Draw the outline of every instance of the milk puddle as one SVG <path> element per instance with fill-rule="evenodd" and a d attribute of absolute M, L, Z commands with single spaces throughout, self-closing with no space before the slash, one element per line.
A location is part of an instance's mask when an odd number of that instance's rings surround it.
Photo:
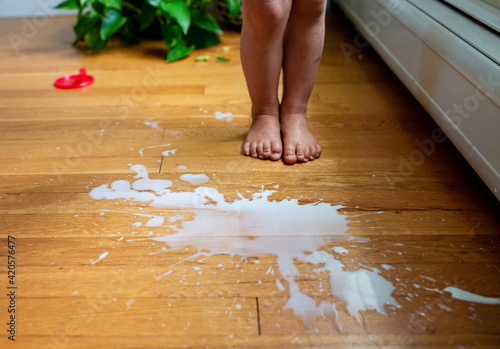
<path fill-rule="evenodd" d="M 171 251 L 192 246 L 199 251 L 191 257 L 222 255 L 249 257 L 276 256 L 279 272 L 288 285 L 289 299 L 283 308 L 292 310 L 294 314 L 301 317 L 306 325 L 311 324 L 316 318 L 328 316 L 337 319 L 339 311 L 346 311 L 363 325 L 362 311 L 373 310 L 385 315 L 385 305 L 399 306 L 392 296 L 395 287 L 381 276 L 379 270 L 372 268 L 364 268 L 354 271 L 345 271 L 343 263 L 334 257 L 347 252 L 344 248 L 332 248 L 328 252 L 319 249 L 334 241 L 368 241 L 366 239 L 349 235 L 346 216 L 339 212 L 342 206 L 319 202 L 301 205 L 297 199 L 271 200 L 270 196 L 277 190 L 261 190 L 252 194 L 252 198 L 246 198 L 240 194 L 237 200 L 229 202 L 224 195 L 213 188 L 201 186 L 190 192 L 175 192 L 170 189 L 173 181 L 149 178 L 146 168 L 141 165 L 135 165 L 130 168 L 137 173 L 133 181 L 120 180 L 93 189 L 89 194 L 93 199 L 100 200 L 124 199 L 147 203 L 153 207 L 163 207 L 189 213 L 189 218 L 183 213 L 161 216 L 146 215 L 149 226 L 161 226 L 168 235 L 150 238 L 165 243 Z M 296 280 L 301 277 L 295 263 L 307 263 L 316 267 L 314 273 L 329 273 L 330 293 L 344 304 L 341 310 L 332 302 L 318 301 L 301 291 Z M 184 174 L 184 179 L 203 178 L 198 176 Z M 157 276 L 158 280 L 170 274 L 171 270 Z M 286 288 L 278 279 L 277 286 L 280 291 Z M 338 330 L 342 328 L 337 320 Z"/>

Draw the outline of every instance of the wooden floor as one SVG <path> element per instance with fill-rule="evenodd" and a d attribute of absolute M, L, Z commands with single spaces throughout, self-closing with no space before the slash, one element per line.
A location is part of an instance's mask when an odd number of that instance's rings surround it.
<path fill-rule="evenodd" d="M 165 53 L 161 42 L 149 42 L 133 47 L 114 47 L 98 55 L 72 47 L 74 18 L 6 19 L 0 20 L 0 222 L 1 232 L 0 299 L 1 347 L 38 348 L 182 348 L 257 347 L 261 348 L 404 347 L 500 348 L 500 306 L 453 299 L 443 288 L 455 287 L 486 297 L 500 297 L 500 205 L 449 141 L 439 145 L 431 139 L 437 125 L 369 47 L 347 59 L 340 49 L 340 43 L 354 44 L 349 34 L 349 23 L 337 12 L 329 14 L 326 47 L 309 109 L 311 127 L 325 149 L 320 160 L 292 166 L 277 162 L 255 160 L 239 154 L 248 127 L 250 106 L 239 58 L 239 34 L 226 32 L 222 45 L 195 52 L 184 61 L 164 65 Z M 181 249 L 167 249 L 166 244 L 150 238 L 171 234 L 162 227 L 148 227 L 144 223 L 159 212 L 168 216 L 190 208 L 153 208 L 144 202 L 122 199 L 97 200 L 88 195 L 94 188 L 121 180 L 133 181 L 135 164 L 144 165 L 152 178 L 173 181 L 172 192 L 192 192 L 196 186 L 178 178 L 183 174 L 207 174 L 211 180 L 203 186 L 215 188 L 231 203 L 262 189 L 275 190 L 272 200 L 298 199 L 301 206 L 319 201 L 338 206 L 352 237 L 368 237 L 370 241 L 331 242 L 321 249 L 332 253 L 331 246 L 345 247 L 349 252 L 333 254 L 348 270 L 372 271 L 394 286 L 392 295 L 399 306 L 385 306 L 386 314 L 375 310 L 361 311 L 361 323 L 331 294 L 328 273 L 314 273 L 314 267 L 298 261 L 299 275 L 294 277 L 302 294 L 337 304 L 339 318 L 326 314 L 307 325 L 285 305 L 290 296 L 289 286 L 272 254 L 241 258 L 239 250 L 191 259 L 200 248 L 197 240 Z M 52 84 L 59 76 L 77 72 L 83 65 L 96 80 L 92 86 L 78 90 L 56 90 Z M 275 228 L 277 249 L 299 239 Z M 8 341 L 10 316 L 8 305 L 15 305 L 15 343 Z M 7 255 L 15 256 L 15 278 L 9 278 Z M 232 113 L 232 121 L 215 119 L 216 112 Z M 300 239 L 314 239 L 319 232 L 304 231 Z M 210 54 L 209 62 L 195 62 L 195 56 Z M 231 59 L 228 63 L 215 62 L 217 54 Z M 15 290 L 14 304 L 7 293 Z M 165 157 L 162 152 L 176 149 Z"/>

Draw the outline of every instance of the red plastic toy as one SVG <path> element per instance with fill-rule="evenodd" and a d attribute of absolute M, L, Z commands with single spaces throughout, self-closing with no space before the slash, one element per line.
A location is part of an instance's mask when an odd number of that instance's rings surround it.
<path fill-rule="evenodd" d="M 84 87 L 89 85 L 93 83 L 94 79 L 92 76 L 87 75 L 84 67 L 81 67 L 79 75 L 66 75 L 56 80 L 54 84 L 55 87 L 61 89 L 72 89 Z"/>

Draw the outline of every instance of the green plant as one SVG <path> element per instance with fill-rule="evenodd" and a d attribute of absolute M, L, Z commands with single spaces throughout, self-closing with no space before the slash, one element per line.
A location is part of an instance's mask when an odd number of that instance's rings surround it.
<path fill-rule="evenodd" d="M 213 0 L 66 0 L 55 7 L 59 9 L 78 10 L 77 22 L 74 28 L 76 36 L 75 44 L 82 40 L 92 49 L 98 51 L 103 49 L 110 37 L 115 36 L 128 43 L 139 43 L 142 34 L 148 31 L 161 32 L 161 36 L 165 42 L 167 51 L 167 63 L 184 58 L 196 48 L 208 47 L 219 43 L 222 30 L 218 24 L 206 9 Z M 227 0 L 228 6 L 236 15 L 239 11 L 240 7 L 240 0 Z"/>

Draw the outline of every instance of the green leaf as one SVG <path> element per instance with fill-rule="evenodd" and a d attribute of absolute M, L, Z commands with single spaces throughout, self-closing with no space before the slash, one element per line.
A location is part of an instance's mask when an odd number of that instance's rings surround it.
<path fill-rule="evenodd" d="M 168 53 L 166 62 L 170 62 L 178 60 L 184 58 L 189 55 L 189 53 L 195 49 L 194 45 L 187 47 L 184 42 L 182 36 L 182 32 L 178 25 L 174 24 L 164 24 L 162 27 L 162 32 L 163 38 L 165 42 Z"/>
<path fill-rule="evenodd" d="M 218 63 L 219 62 L 225 62 L 230 61 L 230 59 L 225 57 L 223 57 L 219 55 L 218 55 L 216 59 Z"/>
<path fill-rule="evenodd" d="M 123 41 L 129 44 L 136 44 L 140 42 L 140 40 L 138 36 L 139 32 L 138 31 L 137 23 L 133 23 L 135 22 L 129 18 L 125 24 L 117 33 L 122 41 Z"/>
<path fill-rule="evenodd" d="M 104 16 L 105 16 L 106 8 L 102 3 L 97 1 L 93 1 L 92 3 L 91 1 L 91 10 L 99 15 L 99 17 Z"/>
<path fill-rule="evenodd" d="M 76 1 L 78 0 L 66 0 L 56 6 L 55 8 L 58 9 L 70 10 L 79 9 L 79 3 Z"/>
<path fill-rule="evenodd" d="M 223 33 L 221 29 L 218 24 L 212 16 L 206 12 L 199 10 L 193 10 L 192 13 L 192 22 L 204 30 L 222 35 Z"/>
<path fill-rule="evenodd" d="M 150 26 L 154 21 L 156 17 L 156 8 L 152 6 L 147 2 L 142 2 L 141 9 L 141 15 L 139 16 L 140 24 L 140 31 L 142 31 Z"/>
<path fill-rule="evenodd" d="M 79 17 L 77 22 L 75 26 L 74 27 L 75 34 L 76 34 L 78 39 L 82 38 L 91 28 L 99 25 L 97 24 L 98 20 L 97 19 L 88 17 L 80 16 L 82 17 Z"/>
<path fill-rule="evenodd" d="M 179 41 L 175 46 L 171 47 L 168 53 L 166 63 L 172 62 L 186 57 L 196 48 L 193 46 L 187 47 L 184 43 L 183 41 Z"/>
<path fill-rule="evenodd" d="M 192 25 L 189 30 L 187 36 L 186 36 L 188 43 L 196 46 L 196 48 L 203 48 L 212 46 L 220 43 L 221 41 L 217 34 L 200 28 L 196 25 Z"/>
<path fill-rule="evenodd" d="M 184 34 L 186 35 L 191 23 L 191 14 L 189 8 L 185 2 L 176 0 L 176 1 L 165 2 L 165 0 L 161 1 L 161 9 L 169 14 L 174 18 L 175 18 L 181 29 Z"/>
<path fill-rule="evenodd" d="M 182 34 L 181 30 L 178 25 L 174 24 L 164 24 L 162 27 L 162 35 L 166 45 L 167 49 L 169 49 L 177 44 L 177 42 L 183 41 L 182 40 Z"/>
<path fill-rule="evenodd" d="M 93 8 L 92 7 L 88 13 L 88 16 L 89 20 L 96 20 L 101 18 L 101 14 L 98 12 Z"/>
<path fill-rule="evenodd" d="M 112 9 L 121 10 L 121 6 L 122 0 L 96 0 L 105 6 Z"/>
<path fill-rule="evenodd" d="M 160 6 L 161 0 L 146 0 L 147 4 L 148 3 L 152 6 L 156 8 L 158 8 Z"/>
<path fill-rule="evenodd" d="M 123 17 L 121 13 L 115 10 L 108 10 L 103 20 L 101 25 L 100 32 L 100 36 L 102 40 L 106 40 L 119 29 L 124 25 L 128 18 Z"/>
<path fill-rule="evenodd" d="M 198 62 L 207 61 L 211 58 L 210 57 L 209 55 L 203 55 L 196 57 L 195 61 Z"/>
<path fill-rule="evenodd" d="M 99 26 L 95 26 L 85 33 L 84 38 L 85 41 L 89 47 L 95 50 L 102 50 L 104 47 L 106 43 L 105 41 L 101 39 Z"/>
<path fill-rule="evenodd" d="M 232 17 L 235 19 L 239 17 L 241 13 L 241 0 L 226 0 L 227 5 Z"/>

